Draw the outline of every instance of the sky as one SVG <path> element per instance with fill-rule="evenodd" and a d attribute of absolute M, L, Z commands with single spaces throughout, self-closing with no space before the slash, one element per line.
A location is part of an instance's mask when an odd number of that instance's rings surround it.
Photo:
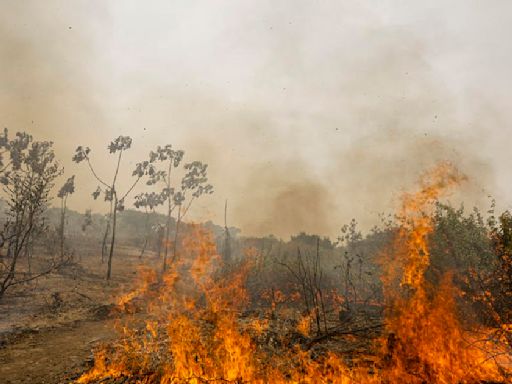
<path fill-rule="evenodd" d="M 223 222 L 224 202 L 228 199 L 228 224 L 239 227 L 247 235 L 273 234 L 284 237 L 303 231 L 333 236 L 354 216 L 366 230 L 378 221 L 378 213 L 392 210 L 403 191 L 412 187 L 421 173 L 439 161 L 452 161 L 469 178 L 452 199 L 470 206 L 489 207 L 489 195 L 495 197 L 501 210 L 512 207 L 512 183 L 510 165 L 512 64 L 511 23 L 512 1 L 315 1 L 311 0 L 267 1 L 129 1 L 17 1 L 0 1 L 0 122 L 11 131 L 27 131 L 39 140 L 53 140 L 57 156 L 65 169 L 65 177 L 76 174 L 77 191 L 69 200 L 70 209 L 106 212 L 107 204 L 90 198 L 97 185 L 85 166 L 70 161 L 77 145 L 90 146 L 92 162 L 105 179 L 112 175 L 114 163 L 106 148 L 109 142 L 119 135 L 131 135 L 134 144 L 125 157 L 120 176 L 121 190 L 129 185 L 134 164 L 147 158 L 149 151 L 159 145 L 170 144 L 185 151 L 185 161 L 199 160 L 209 164 L 209 176 L 216 193 L 197 201 L 190 213 L 190 220 Z"/>

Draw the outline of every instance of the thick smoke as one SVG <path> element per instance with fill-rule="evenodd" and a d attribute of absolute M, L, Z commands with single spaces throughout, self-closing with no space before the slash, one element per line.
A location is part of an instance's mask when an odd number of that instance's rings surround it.
<path fill-rule="evenodd" d="M 0 107 L 3 125 L 13 130 L 27 130 L 39 139 L 53 140 L 67 174 L 77 174 L 77 192 L 69 201 L 70 208 L 104 210 L 104 204 L 91 202 L 90 194 L 96 187 L 87 170 L 70 162 L 73 151 L 78 144 L 92 147 L 95 162 L 106 176 L 113 170 L 105 145 L 118 134 L 131 135 L 135 141 L 120 181 L 128 186 L 133 163 L 144 159 L 151 148 L 168 142 L 186 151 L 186 159 L 207 161 L 216 193 L 196 204 L 192 219 L 222 222 L 224 199 L 229 199 L 228 224 L 241 227 L 245 234 L 288 236 L 301 230 L 335 236 L 340 226 L 355 216 L 365 229 L 377 221 L 377 213 L 391 210 L 402 188 L 409 188 L 423 170 L 438 161 L 452 161 L 470 178 L 454 201 L 485 206 L 488 193 L 500 198 L 509 187 L 505 175 L 494 176 L 504 171 L 504 140 L 496 139 L 511 120 L 497 101 L 480 102 L 464 89 L 460 62 L 477 68 L 481 50 L 464 48 L 450 30 L 452 19 L 444 19 L 418 5 L 405 12 L 393 7 L 346 4 L 256 2 L 214 6 L 206 2 L 190 7 L 188 2 L 141 4 L 126 2 L 122 8 L 114 2 L 4 2 L 0 7 L 0 69 L 2 84 Z M 483 26 L 483 13 L 476 8 L 457 22 Z M 481 73 L 474 81 L 478 91 L 488 83 Z M 468 33 L 467 41 L 489 46 Z M 459 50 L 468 56 L 453 58 Z"/>
<path fill-rule="evenodd" d="M 378 222 L 378 213 L 391 213 L 399 202 L 402 191 L 413 189 L 420 174 L 443 160 L 451 162 L 468 176 L 468 181 L 461 186 L 459 191 L 450 197 L 451 204 L 477 205 L 483 208 L 490 206 L 488 196 L 494 185 L 493 173 L 489 165 L 476 155 L 474 143 L 453 141 L 446 137 L 415 136 L 406 131 L 398 132 L 382 131 L 353 143 L 351 148 L 340 152 L 338 156 L 331 154 L 331 164 L 322 169 L 320 174 L 315 174 L 303 163 L 283 164 L 279 167 L 271 166 L 254 168 L 246 180 L 244 203 L 239 205 L 236 212 L 244 228 L 253 233 L 264 234 L 274 233 L 283 236 L 300 231 L 336 236 L 340 227 L 354 216 L 366 230 Z"/>

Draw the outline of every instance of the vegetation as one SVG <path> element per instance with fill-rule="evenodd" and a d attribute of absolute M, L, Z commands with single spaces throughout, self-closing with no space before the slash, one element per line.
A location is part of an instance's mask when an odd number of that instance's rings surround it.
<path fill-rule="evenodd" d="M 68 178 L 64 184 L 59 191 L 57 196 L 61 199 L 61 212 L 59 232 L 60 236 L 60 254 L 62 261 L 64 258 L 64 254 L 65 232 L 66 214 L 67 208 L 67 199 L 69 195 L 73 194 L 75 190 L 74 179 L 74 174 L 72 177 Z"/>
<path fill-rule="evenodd" d="M 117 219 L 118 212 L 123 211 L 125 200 L 144 176 L 154 173 L 154 169 L 147 161 L 137 164 L 132 174 L 135 178 L 133 184 L 128 188 L 124 194 L 117 190 L 117 185 L 123 152 L 131 148 L 132 140 L 129 136 L 120 136 L 110 143 L 108 147 L 110 154 L 117 154 L 114 173 L 109 183 L 100 178 L 91 163 L 89 155 L 91 151 L 89 147 L 78 146 L 72 160 L 78 163 L 85 161 L 96 180 L 100 183 L 93 195 L 95 200 L 103 191 L 104 195 L 104 200 L 110 204 L 110 210 L 104 237 L 103 244 L 104 244 L 110 230 L 112 231 L 111 237 L 106 279 L 110 280 L 112 271 L 112 260 L 114 253 Z M 104 245 L 101 249 L 103 253 Z"/>
<path fill-rule="evenodd" d="M 301 232 L 285 240 L 274 237 L 243 237 L 239 229 L 227 225 L 227 201 L 225 205 L 223 226 L 212 223 L 192 224 L 184 221 L 194 201 L 214 191 L 208 180 L 207 165 L 199 161 L 183 163 L 184 152 L 168 146 L 158 147 L 134 167 L 129 187 L 121 192 L 119 184 L 124 152 L 132 147 L 131 137 L 119 136 L 108 147 L 113 156 L 113 174 L 109 179 L 100 176 L 91 161 L 89 147 L 77 147 L 73 161 L 87 164 L 93 178 L 100 184 L 93 194 L 94 200 L 101 195 L 108 206 L 107 216 L 87 210 L 82 214 L 68 208 L 68 198 L 75 192 L 76 176 L 68 177 L 58 190 L 53 189 L 62 172 L 50 142 L 37 141 L 23 132 L 10 138 L 7 129 L 0 138 L 0 180 L 3 185 L 2 204 L 4 208 L 0 238 L 0 300 L 12 286 L 22 287 L 42 276 L 73 274 L 73 280 L 90 278 L 87 263 L 108 247 L 106 278 L 120 284 L 112 275 L 112 260 L 116 249 L 127 258 L 136 254 L 137 276 L 144 280 L 112 306 L 120 316 L 142 313 L 146 323 L 144 333 L 136 321 L 124 327 L 123 350 L 116 349 L 106 357 L 96 356 L 96 366 L 82 381 L 109 379 L 110 375 L 138 375 L 147 382 L 192 371 L 205 382 L 217 380 L 218 371 L 223 382 L 266 381 L 271 377 L 285 384 L 293 376 L 298 382 L 307 375 L 332 378 L 331 374 L 352 375 L 351 382 L 366 382 L 369 368 L 366 361 L 377 361 L 383 382 L 437 382 L 432 378 L 444 376 L 443 382 L 501 382 L 511 374 L 498 357 L 512 355 L 512 213 L 495 214 L 494 202 L 485 215 L 476 208 L 470 211 L 440 202 L 441 191 L 461 177 L 454 170 L 423 186 L 416 195 L 405 195 L 402 209 L 394 216 L 381 217 L 381 224 L 364 234 L 355 219 L 341 227 L 337 240 Z M 240 372 L 225 358 L 232 347 L 251 370 Z M 484 353 L 495 364 L 481 376 L 474 364 Z M 447 356 L 458 368 L 448 375 L 433 355 Z M 49 306 L 54 313 L 65 304 L 60 292 L 53 292 Z M 365 355 L 364 364 L 344 361 L 351 355 Z M 133 209 L 125 209 L 125 203 L 138 186 Z M 184 350 L 192 354 L 178 364 L 175 359 Z M 52 197 L 58 197 L 61 206 L 51 208 Z M 177 335 L 188 335 L 185 344 L 178 341 Z M 472 345 L 461 348 L 466 339 L 474 340 Z M 91 301 L 87 293 L 74 292 Z M 171 369 L 166 360 L 178 365 Z M 299 358 L 297 365 L 287 365 Z"/>
<path fill-rule="evenodd" d="M 44 232 L 44 224 L 43 216 L 51 199 L 50 192 L 54 184 L 55 179 L 63 172 L 56 161 L 51 142 L 45 142 L 33 141 L 32 137 L 24 133 L 17 133 L 14 139 L 9 139 L 7 129 L 0 140 L 1 156 L 0 160 L 1 172 L 1 180 L 7 207 L 0 236 L 0 247 L 2 251 L 0 269 L 0 298 L 4 296 L 7 289 L 15 285 L 27 282 L 48 273 L 57 266 L 53 260 L 43 271 L 20 275 L 17 269 L 21 257 L 25 252 L 29 258 L 28 248 L 36 232 Z"/>
<path fill-rule="evenodd" d="M 155 151 L 151 151 L 149 155 L 149 163 L 155 166 L 155 172 L 152 172 L 146 184 L 163 187 L 156 193 L 141 195 L 135 206 L 154 207 L 165 204 L 166 206 L 166 215 L 164 245 L 163 270 L 167 270 L 170 245 L 171 223 L 173 213 L 177 208 L 174 236 L 172 250 L 173 251 L 171 263 L 176 262 L 178 245 L 180 225 L 185 217 L 194 201 L 203 195 L 213 193 L 213 189 L 212 185 L 208 184 L 207 171 L 207 165 L 199 161 L 184 164 L 183 169 L 184 174 L 178 187 L 173 182 L 173 177 L 180 166 L 184 156 L 184 151 L 180 150 L 174 150 L 170 144 L 163 147 L 158 146 Z"/>

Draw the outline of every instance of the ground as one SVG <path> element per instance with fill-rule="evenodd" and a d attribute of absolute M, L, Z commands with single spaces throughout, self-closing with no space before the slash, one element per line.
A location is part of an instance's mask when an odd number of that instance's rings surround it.
<path fill-rule="evenodd" d="M 101 264 L 100 256 L 92 254 L 57 272 L 24 286 L 13 288 L 0 302 L 0 384 L 28 383 L 37 384 L 69 383 L 83 372 L 92 361 L 92 350 L 98 343 L 106 341 L 115 336 L 114 323 L 123 315 L 112 310 L 119 295 L 130 290 L 133 284 L 138 266 L 142 263 L 137 249 L 128 247 L 119 247 L 113 261 L 113 278 L 108 284 L 105 280 L 105 264 Z M 144 263 L 152 264 L 158 261 L 154 255 L 146 253 Z"/>
<path fill-rule="evenodd" d="M 72 325 L 49 329 L 34 333 L 25 334 L 0 350 L 1 382 L 7 384 L 30 383 L 66 383 L 71 381 L 87 368 L 87 363 L 92 358 L 91 351 L 95 344 L 101 340 L 108 340 L 113 334 L 112 320 L 108 321 L 81 321 Z"/>

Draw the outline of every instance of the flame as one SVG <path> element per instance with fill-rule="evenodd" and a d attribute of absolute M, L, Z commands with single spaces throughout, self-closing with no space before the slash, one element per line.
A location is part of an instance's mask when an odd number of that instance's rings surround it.
<path fill-rule="evenodd" d="M 137 288 L 125 294 L 121 295 L 118 299 L 116 304 L 118 308 L 124 310 L 128 310 L 127 306 L 132 300 L 145 294 L 149 289 L 153 285 L 157 282 L 157 275 L 155 271 L 147 267 L 143 266 L 139 266 L 137 272 L 138 280 L 136 284 L 135 284 Z"/>
<path fill-rule="evenodd" d="M 422 177 L 417 193 L 404 194 L 399 215 L 402 220 L 393 245 L 382 257 L 382 264 L 386 267 L 382 277 L 387 308 L 385 333 L 377 341 L 373 355 L 365 359 L 348 361 L 343 354 L 331 352 L 318 356 L 296 344 L 276 350 L 257 342 L 273 328 L 273 319 L 247 319 L 243 312 L 248 306 L 250 296 L 244 287 L 247 276 L 254 266 L 250 257 L 237 268 L 224 268 L 211 235 L 198 226 L 183 241 L 183 256 L 177 264 L 157 281 L 154 274 L 144 273 L 144 282 L 133 292 L 119 301 L 124 306 L 142 293 L 147 300 L 148 310 L 145 327 L 141 328 L 135 318 L 123 331 L 123 337 L 116 345 L 103 347 L 96 354 L 94 367 L 78 379 L 78 383 L 98 382 L 104 379 L 126 377 L 130 383 L 272 383 L 331 383 L 335 384 L 378 383 L 476 383 L 504 380 L 495 361 L 487 357 L 485 346 L 464 330 L 457 316 L 456 305 L 457 291 L 452 282 L 452 277 L 448 272 L 437 287 L 430 286 L 425 277 L 430 261 L 427 239 L 434 229 L 431 216 L 433 203 L 463 180 L 464 176 L 449 164 L 441 164 Z M 270 314 L 281 304 L 295 296 L 272 290 Z M 306 314 L 297 323 L 296 331 L 304 337 L 310 337 L 311 314 Z M 334 300 L 340 297 L 333 293 Z"/>
<path fill-rule="evenodd" d="M 423 176 L 420 182 L 420 190 L 413 194 L 407 194 L 403 196 L 400 216 L 401 224 L 395 241 L 394 252 L 384 254 L 383 260 L 389 267 L 383 278 L 384 287 L 389 309 L 386 318 L 388 338 L 385 343 L 383 377 L 391 382 L 398 383 L 460 383 L 498 380 L 502 378 L 495 363 L 483 352 L 482 345 L 471 344 L 456 314 L 456 298 L 458 294 L 452 283 L 452 275 L 447 273 L 438 287 L 431 287 L 425 279 L 425 274 L 430 262 L 430 255 L 427 242 L 429 234 L 433 232 L 432 212 L 434 203 L 444 194 L 466 178 L 449 164 L 441 164 Z M 399 284 L 395 284 L 397 277 L 401 277 Z M 401 268 L 403 273 L 397 273 Z"/>

